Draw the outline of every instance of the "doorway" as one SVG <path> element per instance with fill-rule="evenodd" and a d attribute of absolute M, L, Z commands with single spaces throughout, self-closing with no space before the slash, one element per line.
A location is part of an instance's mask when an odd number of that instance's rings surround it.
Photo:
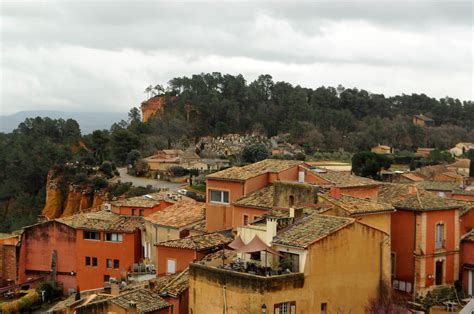
<path fill-rule="evenodd" d="M 442 285 L 443 283 L 443 270 L 444 262 L 442 261 L 436 261 L 435 268 L 435 284 L 438 285 Z"/>

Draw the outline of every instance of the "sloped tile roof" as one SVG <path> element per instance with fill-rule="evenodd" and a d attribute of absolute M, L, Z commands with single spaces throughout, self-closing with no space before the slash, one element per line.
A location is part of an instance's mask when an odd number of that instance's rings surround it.
<path fill-rule="evenodd" d="M 440 197 L 431 192 L 429 192 L 421 188 L 417 188 L 415 184 L 401 184 L 387 183 L 382 186 L 379 191 L 378 200 L 384 202 L 390 203 L 397 209 L 422 210 L 434 210 L 447 209 L 460 208 L 462 212 L 470 208 L 474 205 L 474 202 L 468 201 L 458 200 Z"/>
<path fill-rule="evenodd" d="M 421 176 L 421 175 L 414 172 L 407 172 L 400 175 L 414 182 L 418 182 L 426 180 Z"/>
<path fill-rule="evenodd" d="M 363 214 L 370 213 L 389 212 L 394 211 L 394 207 L 389 203 L 379 202 L 374 200 L 355 197 L 347 195 L 341 195 L 340 199 L 336 199 L 328 194 L 321 194 L 320 196 L 329 202 L 345 210 L 350 214 Z"/>
<path fill-rule="evenodd" d="M 327 236 L 348 225 L 353 223 L 356 219 L 342 217 L 313 214 L 297 222 L 286 230 L 282 232 L 273 239 L 273 244 L 283 245 L 306 248 L 313 243 Z"/>
<path fill-rule="evenodd" d="M 376 181 L 371 179 L 350 174 L 351 173 L 341 171 L 337 171 L 326 169 L 312 169 L 308 168 L 308 170 L 312 172 L 313 175 L 315 175 L 328 182 L 327 186 L 348 187 L 356 187 L 376 185 L 381 185 L 383 182 Z"/>
<path fill-rule="evenodd" d="M 209 175 L 205 178 L 214 179 L 231 180 L 244 181 L 251 178 L 262 174 L 271 172 L 274 173 L 278 173 L 296 166 L 302 164 L 302 161 L 290 160 L 285 160 L 267 159 L 252 164 L 241 167 L 232 167 Z"/>
<path fill-rule="evenodd" d="M 187 268 L 182 272 L 178 273 L 161 277 L 151 280 L 150 284 L 152 291 L 161 295 L 169 295 L 173 297 L 177 297 L 187 290 L 189 287 L 189 269 Z"/>
<path fill-rule="evenodd" d="M 427 190 L 444 191 L 451 191 L 454 189 L 459 188 L 459 183 L 454 182 L 436 181 L 421 181 L 423 182 L 419 182 L 415 183 L 416 186 L 423 189 Z"/>
<path fill-rule="evenodd" d="M 141 217 L 122 216 L 108 211 L 97 211 L 99 212 L 82 213 L 67 217 L 55 219 L 59 222 L 76 229 L 80 229 L 102 231 L 116 231 L 128 233 L 143 227 L 144 222 Z"/>
<path fill-rule="evenodd" d="M 129 198 L 112 202 L 112 205 L 116 206 L 139 207 L 146 208 L 150 208 L 154 207 L 158 205 L 164 200 L 164 196 L 163 192 L 155 192 L 157 193 L 152 193 L 145 195 L 134 197 Z"/>
<path fill-rule="evenodd" d="M 133 290 L 129 292 L 123 293 L 117 296 L 110 299 L 109 302 L 113 303 L 127 310 L 131 309 L 130 308 L 130 302 L 134 302 L 136 306 L 138 313 L 147 313 L 159 310 L 170 306 L 170 304 L 160 297 L 158 294 L 146 289 L 140 288 L 139 289 Z"/>
<path fill-rule="evenodd" d="M 251 193 L 236 200 L 234 204 L 238 206 L 257 208 L 261 208 L 270 209 L 273 205 L 274 189 L 273 185 L 270 185 Z"/>
<path fill-rule="evenodd" d="M 194 250 L 203 250 L 219 246 L 230 243 L 234 239 L 229 235 L 225 235 L 220 232 L 216 232 L 212 233 L 207 233 L 209 234 L 191 236 L 179 239 L 162 242 L 155 244 L 157 246 L 173 248 L 185 249 Z"/>
<path fill-rule="evenodd" d="M 179 228 L 187 226 L 194 223 L 198 223 L 205 218 L 205 204 L 191 199 L 180 201 L 160 211 L 153 213 L 144 219 L 156 225 L 166 226 L 175 228 Z"/>

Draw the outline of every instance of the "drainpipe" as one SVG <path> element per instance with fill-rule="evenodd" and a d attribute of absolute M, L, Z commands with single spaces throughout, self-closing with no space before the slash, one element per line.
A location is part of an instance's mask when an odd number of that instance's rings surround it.
<path fill-rule="evenodd" d="M 223 292 L 224 308 L 224 314 L 227 314 L 227 306 L 226 291 L 226 286 L 223 286 Z"/>

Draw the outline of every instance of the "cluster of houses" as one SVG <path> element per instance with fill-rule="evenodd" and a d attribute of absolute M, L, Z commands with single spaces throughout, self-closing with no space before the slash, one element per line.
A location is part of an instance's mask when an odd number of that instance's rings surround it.
<path fill-rule="evenodd" d="M 442 196 L 415 182 L 388 183 L 312 166 L 302 161 L 269 159 L 241 167 L 232 167 L 206 176 L 206 203 L 167 192 L 155 193 L 105 204 L 102 210 L 54 219 L 26 227 L 16 234 L 0 236 L 0 279 L 6 290 L 51 279 L 64 288 L 65 295 L 72 295 L 49 310 L 54 313 L 327 313 L 364 312 L 367 306 L 389 291 L 403 298 L 412 300 L 440 287 L 450 287 L 460 281 L 466 297 L 474 295 L 474 194 L 467 193 L 461 197 L 451 193 Z"/>

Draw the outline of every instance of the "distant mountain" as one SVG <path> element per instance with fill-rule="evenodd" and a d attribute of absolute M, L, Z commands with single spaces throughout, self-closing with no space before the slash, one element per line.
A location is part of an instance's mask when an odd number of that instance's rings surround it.
<path fill-rule="evenodd" d="M 22 122 L 27 118 L 42 117 L 48 117 L 52 119 L 75 119 L 79 124 L 83 135 L 84 134 L 88 134 L 97 129 L 109 129 L 113 123 L 128 119 L 127 113 L 103 112 L 66 112 L 42 110 L 40 111 L 23 111 L 10 115 L 0 115 L 0 132 L 8 133 L 12 131 Z"/>

